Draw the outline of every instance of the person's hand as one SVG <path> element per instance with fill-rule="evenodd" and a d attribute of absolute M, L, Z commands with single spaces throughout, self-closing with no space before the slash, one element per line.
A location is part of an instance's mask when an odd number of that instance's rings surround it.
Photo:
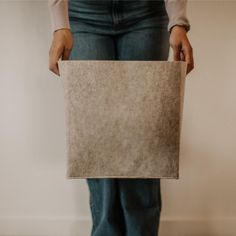
<path fill-rule="evenodd" d="M 175 25 L 171 30 L 169 41 L 170 43 L 171 48 L 172 46 L 174 59 L 176 61 L 186 61 L 187 63 L 187 74 L 194 68 L 193 49 L 189 41 L 187 36 L 186 29 L 182 26 Z"/>
<path fill-rule="evenodd" d="M 72 49 L 73 45 L 73 38 L 71 30 L 66 28 L 62 28 L 53 32 L 53 40 L 51 46 L 49 50 L 49 70 L 60 76 L 59 71 L 58 65 L 58 61 L 61 57 L 63 61 L 69 59 L 70 53 Z"/>

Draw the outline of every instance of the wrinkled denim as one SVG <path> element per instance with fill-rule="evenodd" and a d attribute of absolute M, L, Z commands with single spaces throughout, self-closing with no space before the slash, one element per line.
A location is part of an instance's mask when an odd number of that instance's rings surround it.
<path fill-rule="evenodd" d="M 99 0 L 95 1 L 87 0 L 69 0 L 68 5 L 70 25 L 73 36 L 74 45 L 69 60 L 167 60 L 169 53 L 169 34 L 167 27 L 169 19 L 165 8 L 164 1 L 136 0 Z M 88 186 L 90 196 L 89 200 L 93 225 L 92 224 L 91 236 L 157 236 L 159 228 L 162 205 L 160 179 L 102 178 L 87 178 L 86 182 Z"/>

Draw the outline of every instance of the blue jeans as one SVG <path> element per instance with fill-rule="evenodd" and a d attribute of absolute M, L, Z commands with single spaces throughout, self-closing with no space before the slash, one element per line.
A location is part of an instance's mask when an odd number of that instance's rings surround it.
<path fill-rule="evenodd" d="M 73 35 L 74 44 L 69 60 L 167 60 L 169 52 L 169 34 L 167 27 L 169 19 L 166 11 L 164 1 L 135 0 L 69 0 L 68 5 L 70 25 Z M 87 178 L 86 181 L 88 185 L 90 196 L 89 200 L 93 224 L 91 234 L 91 236 L 157 236 L 158 234 L 161 210 L 162 206 L 160 179 L 101 178 Z"/>

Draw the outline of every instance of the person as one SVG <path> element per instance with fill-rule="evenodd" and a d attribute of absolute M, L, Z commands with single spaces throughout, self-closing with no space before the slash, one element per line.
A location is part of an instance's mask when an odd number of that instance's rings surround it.
<path fill-rule="evenodd" d="M 186 33 L 190 30 L 190 24 L 186 14 L 186 8 L 187 0 L 107 0 L 71 0 L 67 1 L 63 0 L 48 0 L 51 20 L 51 27 L 53 34 L 53 38 L 51 46 L 49 50 L 49 70 L 59 76 L 58 60 L 106 60 L 167 60 L 169 55 L 169 47 L 173 48 L 173 56 L 174 60 L 182 60 L 187 62 L 187 74 L 194 69 L 193 50 Z M 91 234 L 93 236 L 157 236 L 159 229 L 160 217 L 162 206 L 160 178 L 153 179 L 129 178 L 86 178 L 90 194 L 89 200 L 93 223 Z"/>

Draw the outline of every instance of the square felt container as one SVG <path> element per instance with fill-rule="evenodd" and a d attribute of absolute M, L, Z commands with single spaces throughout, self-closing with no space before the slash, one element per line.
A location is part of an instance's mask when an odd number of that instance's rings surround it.
<path fill-rule="evenodd" d="M 179 172 L 180 139 L 184 98 L 184 92 L 187 63 L 183 61 L 146 61 L 98 60 L 60 60 L 58 64 L 64 93 L 65 109 L 67 168 L 66 177 L 70 179 L 77 178 L 168 178 L 179 179 Z"/>

